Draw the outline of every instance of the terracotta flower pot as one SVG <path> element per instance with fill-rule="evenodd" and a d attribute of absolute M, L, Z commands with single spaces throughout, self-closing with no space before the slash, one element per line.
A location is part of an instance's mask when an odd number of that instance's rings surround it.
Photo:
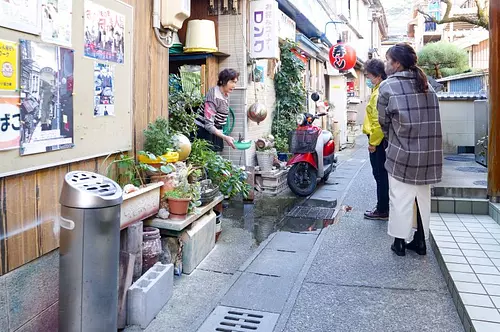
<path fill-rule="evenodd" d="M 191 198 L 180 199 L 176 198 L 168 198 L 168 202 L 169 210 L 172 219 L 182 218 L 186 216 L 187 215 Z"/>
<path fill-rule="evenodd" d="M 151 181 L 154 183 L 159 182 L 163 182 L 163 186 L 161 187 L 160 188 L 160 197 L 163 198 L 165 193 L 171 191 L 175 189 L 175 176 L 172 174 L 158 174 L 160 175 L 155 175 L 151 176 Z"/>

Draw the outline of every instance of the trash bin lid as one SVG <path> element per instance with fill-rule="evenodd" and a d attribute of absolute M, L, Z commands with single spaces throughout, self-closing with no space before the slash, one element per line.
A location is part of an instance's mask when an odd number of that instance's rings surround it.
<path fill-rule="evenodd" d="M 119 205 L 123 200 L 122 196 L 123 194 L 121 187 L 114 181 L 106 177 L 96 173 L 84 171 L 73 171 L 66 174 L 61 192 L 60 201 L 61 205 L 74 208 L 101 208 Z"/>

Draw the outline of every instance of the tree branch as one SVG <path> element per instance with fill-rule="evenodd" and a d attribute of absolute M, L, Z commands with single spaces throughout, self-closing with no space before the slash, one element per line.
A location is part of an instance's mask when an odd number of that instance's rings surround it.
<path fill-rule="evenodd" d="M 469 23 L 476 26 L 482 27 L 488 30 L 489 28 L 489 18 L 486 12 L 486 8 L 481 8 L 479 0 L 475 0 L 478 9 L 476 17 L 458 16 L 452 16 L 450 17 L 453 5 L 453 2 L 450 0 L 442 0 L 440 1 L 446 4 L 446 9 L 442 19 L 438 20 L 422 10 L 418 8 L 418 12 L 425 17 L 427 22 L 433 22 L 437 24 L 443 24 L 457 22 L 462 22 Z"/>

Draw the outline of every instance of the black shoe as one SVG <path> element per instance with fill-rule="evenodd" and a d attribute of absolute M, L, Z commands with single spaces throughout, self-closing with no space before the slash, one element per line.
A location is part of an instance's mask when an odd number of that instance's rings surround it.
<path fill-rule="evenodd" d="M 365 219 L 374 220 L 378 220 L 387 221 L 389 217 L 389 213 L 384 213 L 380 212 L 376 209 L 371 212 L 366 212 L 364 215 Z"/>
<path fill-rule="evenodd" d="M 406 246 L 406 244 L 405 239 L 403 239 L 395 238 L 394 242 L 391 246 L 391 250 L 392 250 L 399 256 L 405 256 Z"/>
<path fill-rule="evenodd" d="M 415 232 L 413 240 L 410 243 L 406 244 L 406 248 L 409 250 L 415 251 L 417 254 L 422 255 L 426 255 L 426 244 L 424 236 L 420 231 L 416 231 L 418 232 Z"/>

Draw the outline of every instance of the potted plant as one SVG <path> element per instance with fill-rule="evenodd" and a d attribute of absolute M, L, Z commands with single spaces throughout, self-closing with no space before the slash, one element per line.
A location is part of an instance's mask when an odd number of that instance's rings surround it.
<path fill-rule="evenodd" d="M 200 198 L 200 188 L 199 183 L 188 183 L 188 177 L 193 170 L 192 167 L 182 167 L 181 165 L 177 165 L 177 185 L 174 190 L 166 192 L 164 196 L 167 199 L 169 212 L 172 219 L 184 219 L 187 214 L 194 212 L 195 208 L 201 205 Z"/>
<path fill-rule="evenodd" d="M 147 129 L 144 130 L 145 141 L 144 144 L 144 152 L 139 154 L 139 161 L 145 164 L 149 164 L 156 168 L 160 168 L 164 163 L 173 163 L 179 161 L 178 144 L 176 139 L 174 133 L 169 130 L 169 124 L 167 119 L 163 118 L 159 118 L 154 122 L 149 124 Z"/>
<path fill-rule="evenodd" d="M 274 161 L 277 154 L 276 150 L 274 147 L 274 138 L 270 135 L 267 137 L 256 140 L 255 144 L 256 146 L 256 153 L 258 165 L 262 171 L 271 171 L 273 167 Z"/>
<path fill-rule="evenodd" d="M 160 205 L 160 191 L 163 184 L 162 182 L 146 184 L 144 176 L 145 171 L 151 166 L 135 162 L 134 158 L 126 154 L 121 154 L 118 158 L 112 161 L 107 167 L 105 173 L 109 177 L 114 178 L 123 188 L 124 192 L 121 210 L 120 227 L 123 228 L 133 223 L 144 219 L 154 215 L 159 211 Z M 108 156 L 103 163 L 108 159 Z"/>

